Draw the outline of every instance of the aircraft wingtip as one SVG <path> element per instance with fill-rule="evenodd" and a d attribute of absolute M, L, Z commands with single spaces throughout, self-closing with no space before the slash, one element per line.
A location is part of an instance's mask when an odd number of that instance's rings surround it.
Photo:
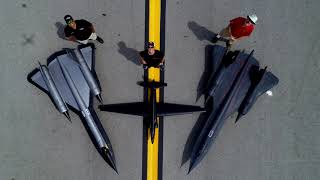
<path fill-rule="evenodd" d="M 235 123 L 239 122 L 238 121 L 242 116 L 239 112 L 236 118 Z"/>
<path fill-rule="evenodd" d="M 188 171 L 187 174 L 188 175 L 189 175 L 193 168 L 191 167 L 193 166 L 190 166 Z"/>
<path fill-rule="evenodd" d="M 103 104 L 103 100 L 101 94 L 99 94 L 95 96 L 97 97 L 97 98 L 101 104 Z"/>
<path fill-rule="evenodd" d="M 69 111 L 67 111 L 63 113 L 70 122 L 72 123 L 70 116 L 68 112 Z"/>
<path fill-rule="evenodd" d="M 195 164 L 194 161 L 190 161 L 190 164 L 189 169 L 187 174 L 191 174 L 189 173 L 195 168 Z"/>

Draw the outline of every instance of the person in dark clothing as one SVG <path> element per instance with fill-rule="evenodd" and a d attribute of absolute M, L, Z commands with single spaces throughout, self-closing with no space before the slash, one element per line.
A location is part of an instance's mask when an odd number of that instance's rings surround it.
<path fill-rule="evenodd" d="M 65 35 L 68 40 L 71 41 L 78 42 L 82 44 L 87 44 L 89 40 L 96 40 L 100 43 L 104 43 L 103 39 L 98 36 L 97 35 L 93 26 L 90 22 L 87 21 L 82 19 L 78 20 L 74 20 L 71 15 L 66 15 L 64 18 L 65 21 L 67 25 L 64 30 Z"/>
<path fill-rule="evenodd" d="M 164 58 L 164 54 L 160 51 L 159 50 L 155 50 L 153 42 L 148 42 L 147 46 L 147 50 L 142 51 L 138 54 L 140 54 L 140 58 L 141 64 L 142 64 L 144 69 L 146 69 L 149 67 L 158 67 L 161 69 L 163 69 Z"/>

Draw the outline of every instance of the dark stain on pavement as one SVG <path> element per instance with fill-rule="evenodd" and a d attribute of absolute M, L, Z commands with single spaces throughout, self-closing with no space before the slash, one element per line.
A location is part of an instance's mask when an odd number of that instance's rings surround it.
<path fill-rule="evenodd" d="M 22 37 L 24 40 L 25 41 L 21 44 L 24 46 L 30 44 L 30 45 L 34 45 L 34 40 L 35 34 L 30 34 L 32 35 L 28 36 L 25 34 L 23 34 Z"/>

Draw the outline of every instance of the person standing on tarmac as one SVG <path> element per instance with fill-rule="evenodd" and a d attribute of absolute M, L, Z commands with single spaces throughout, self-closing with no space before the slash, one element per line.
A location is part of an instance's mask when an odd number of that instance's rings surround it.
<path fill-rule="evenodd" d="M 141 64 L 142 64 L 144 69 L 148 69 L 150 67 L 159 67 L 162 71 L 164 67 L 163 68 L 164 59 L 164 55 L 161 51 L 157 50 L 155 50 L 154 45 L 155 47 L 154 42 L 148 42 L 147 45 L 147 50 L 142 51 L 138 54 L 140 54 L 140 58 Z"/>
<path fill-rule="evenodd" d="M 93 26 L 90 22 L 87 21 L 82 19 L 78 20 L 74 20 L 71 15 L 67 15 L 63 17 L 67 25 L 64 30 L 65 35 L 68 40 L 71 41 L 78 42 L 82 44 L 87 44 L 89 40 L 96 40 L 100 43 L 102 44 L 104 43 L 103 39 L 98 36 L 97 35 Z"/>
<path fill-rule="evenodd" d="M 254 14 L 250 15 L 248 15 L 247 18 L 242 17 L 238 17 L 234 19 L 230 20 L 230 21 L 229 25 L 225 28 L 218 34 L 213 38 L 212 42 L 215 43 L 223 37 L 223 38 L 227 39 L 227 42 L 226 43 L 228 48 L 230 48 L 232 44 L 233 44 L 238 41 L 247 37 L 252 33 L 255 27 L 258 17 Z"/>

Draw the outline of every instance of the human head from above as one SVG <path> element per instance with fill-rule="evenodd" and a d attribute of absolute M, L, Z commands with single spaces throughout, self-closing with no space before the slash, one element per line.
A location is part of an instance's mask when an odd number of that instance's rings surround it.
<path fill-rule="evenodd" d="M 154 42 L 151 42 L 151 41 L 147 43 L 148 54 L 153 55 L 155 53 Z"/>
<path fill-rule="evenodd" d="M 65 21 L 68 26 L 74 29 L 76 29 L 76 24 L 71 15 L 65 15 L 64 18 Z"/>
<path fill-rule="evenodd" d="M 250 24 L 256 25 L 256 23 L 258 19 L 257 15 L 255 14 L 250 14 L 252 15 L 248 15 L 247 18 L 247 22 L 245 23 Z"/>

